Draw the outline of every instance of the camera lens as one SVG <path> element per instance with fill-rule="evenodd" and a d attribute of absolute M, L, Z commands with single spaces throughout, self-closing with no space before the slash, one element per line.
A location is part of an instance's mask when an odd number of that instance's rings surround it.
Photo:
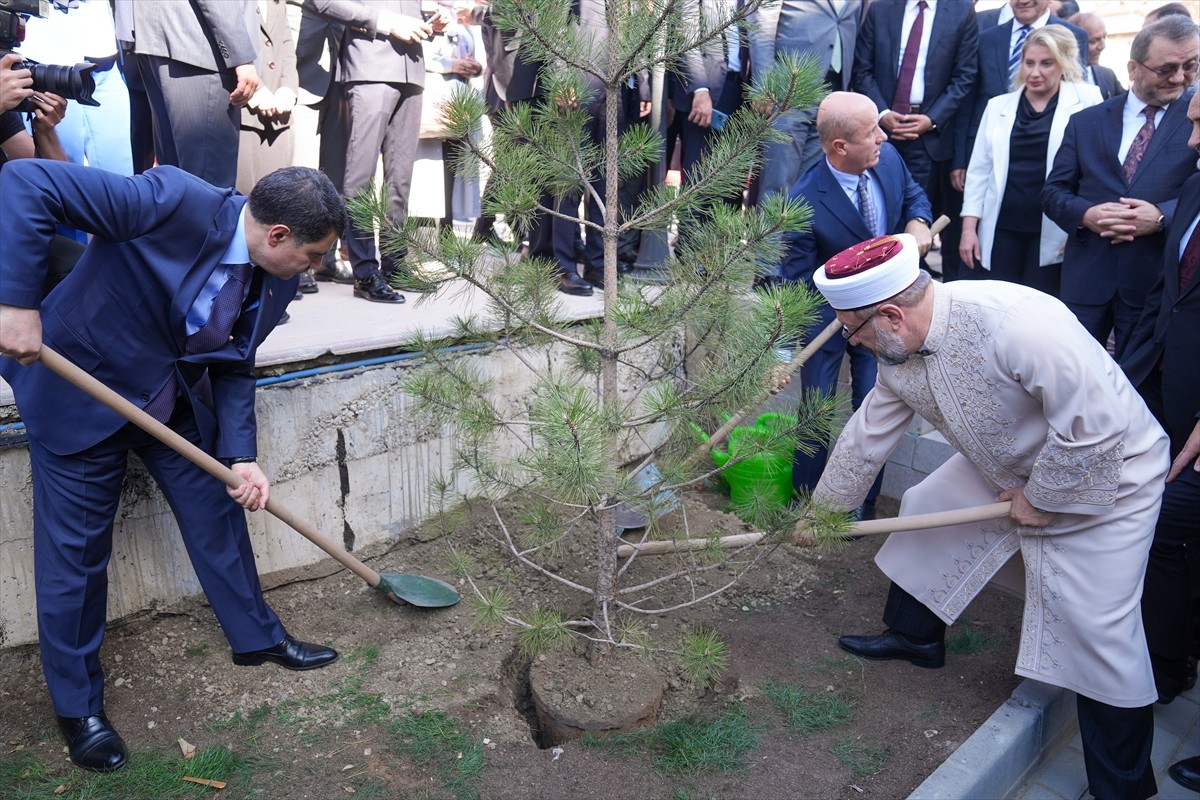
<path fill-rule="evenodd" d="M 52 93 L 78 102 L 83 105 L 96 106 L 100 105 L 93 97 L 95 85 L 91 72 L 96 68 L 95 64 L 80 63 L 73 66 L 42 64 L 27 60 L 21 66 L 31 69 L 32 87 L 35 91 Z"/>

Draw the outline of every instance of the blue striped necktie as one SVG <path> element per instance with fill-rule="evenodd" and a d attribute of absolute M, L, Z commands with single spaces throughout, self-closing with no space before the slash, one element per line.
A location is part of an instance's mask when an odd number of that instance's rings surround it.
<path fill-rule="evenodd" d="M 1028 24 L 1020 28 L 1018 32 L 1018 37 L 1011 51 L 1008 62 L 1009 82 L 1010 89 L 1014 87 L 1015 79 L 1022 57 L 1022 48 L 1025 40 L 1031 31 L 1031 27 Z"/>
<path fill-rule="evenodd" d="M 869 191 L 869 179 L 866 173 L 859 175 L 857 190 L 857 198 L 859 206 L 859 210 L 872 238 L 878 234 L 878 217 L 876 208 Z"/>

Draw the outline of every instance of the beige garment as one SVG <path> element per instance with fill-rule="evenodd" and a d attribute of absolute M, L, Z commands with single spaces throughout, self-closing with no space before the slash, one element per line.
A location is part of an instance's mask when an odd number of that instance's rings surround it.
<path fill-rule="evenodd" d="M 885 574 L 950 624 L 990 580 L 1023 592 L 1026 606 L 1016 672 L 1118 707 L 1139 707 L 1155 702 L 1156 694 L 1139 611 L 1142 582 L 1168 464 L 1167 437 L 1118 367 L 1057 299 L 1007 282 L 973 281 L 936 285 L 931 328 L 921 353 L 899 367 L 880 366 L 877 384 L 844 429 L 814 495 L 844 509 L 856 507 L 916 412 L 938 429 L 959 453 L 904 496 L 901 516 L 993 502 L 1000 491 L 1022 486 L 1033 505 L 1058 516 L 1046 529 L 1020 529 L 1007 520 L 891 535 L 875 559 Z M 1025 580 L 1019 579 L 1019 563 L 1011 555 L 1021 551 Z"/>

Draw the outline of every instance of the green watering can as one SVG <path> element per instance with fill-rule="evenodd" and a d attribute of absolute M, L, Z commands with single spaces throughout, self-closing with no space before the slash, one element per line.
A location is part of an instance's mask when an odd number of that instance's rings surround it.
<path fill-rule="evenodd" d="M 796 442 L 793 432 L 797 424 L 797 418 L 775 413 L 761 414 L 753 426 L 739 426 L 730 432 L 727 450 L 713 448 L 710 454 L 716 466 L 724 468 L 721 474 L 729 486 L 732 504 L 736 507 L 750 503 L 756 497 L 771 508 L 783 508 L 793 497 L 792 471 L 793 453 Z M 737 462 L 726 467 L 731 460 Z M 707 435 L 700 433 L 707 440 Z"/>

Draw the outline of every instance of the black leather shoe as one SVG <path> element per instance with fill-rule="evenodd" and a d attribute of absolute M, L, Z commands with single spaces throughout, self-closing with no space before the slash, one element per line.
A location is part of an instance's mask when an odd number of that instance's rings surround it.
<path fill-rule="evenodd" d="M 317 293 L 319 289 L 312 269 L 301 272 L 298 287 L 298 291 L 302 294 Z"/>
<path fill-rule="evenodd" d="M 102 712 L 97 714 L 79 718 L 57 716 L 57 723 L 66 740 L 71 761 L 76 765 L 84 769 L 100 772 L 112 772 L 124 765 L 128 756 L 126 744 Z"/>
<path fill-rule="evenodd" d="M 1168 772 L 1171 778 L 1181 785 L 1193 791 L 1200 792 L 1200 756 L 1194 756 L 1175 763 L 1169 767 Z"/>
<path fill-rule="evenodd" d="M 581 296 L 591 296 L 593 293 L 593 286 L 576 273 L 571 272 L 561 274 L 560 279 L 559 291 L 570 295 Z"/>
<path fill-rule="evenodd" d="M 870 636 L 844 636 L 839 639 L 839 646 L 844 650 L 868 660 L 882 660 L 899 659 L 906 660 L 918 667 L 931 668 L 940 668 L 944 666 L 945 658 L 945 646 L 943 642 L 936 642 L 928 644 L 916 644 L 890 629 L 881 634 Z"/>
<path fill-rule="evenodd" d="M 273 647 L 248 653 L 232 653 L 232 660 L 235 665 L 246 666 L 257 666 L 269 661 L 277 664 L 289 670 L 302 671 L 320 668 L 331 664 L 338 659 L 339 655 L 334 649 L 314 644 L 298 641 L 286 635 L 283 640 Z"/>
<path fill-rule="evenodd" d="M 585 269 L 583 273 L 583 277 L 587 282 L 600 289 L 604 289 L 604 274 L 602 270 Z"/>
<path fill-rule="evenodd" d="M 354 284 L 354 295 L 372 302 L 398 304 L 406 302 L 404 296 L 390 287 L 380 274 L 376 273 L 366 280 L 357 280 Z"/>
<path fill-rule="evenodd" d="M 320 282 L 332 282 L 342 284 L 353 284 L 355 280 L 352 272 L 337 261 L 335 259 L 332 263 L 327 261 L 323 263 L 321 267 L 313 271 L 314 280 Z"/>

